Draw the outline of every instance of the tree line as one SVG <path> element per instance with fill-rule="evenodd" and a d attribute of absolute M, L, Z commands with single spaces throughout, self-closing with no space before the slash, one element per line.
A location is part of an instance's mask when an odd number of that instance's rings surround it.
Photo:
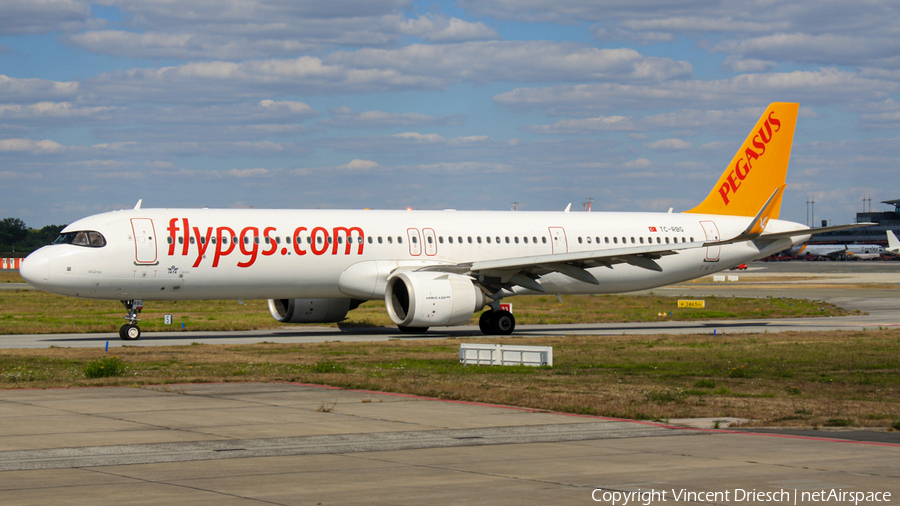
<path fill-rule="evenodd" d="M 48 225 L 40 229 L 28 228 L 22 219 L 9 217 L 0 221 L 0 257 L 13 257 L 22 256 L 43 246 L 52 243 L 66 225 Z"/>

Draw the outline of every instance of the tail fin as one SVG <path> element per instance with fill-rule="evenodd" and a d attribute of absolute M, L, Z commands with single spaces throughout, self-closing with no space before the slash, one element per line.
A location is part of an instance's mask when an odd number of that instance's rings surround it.
<path fill-rule="evenodd" d="M 896 236 L 891 230 L 887 230 L 888 246 L 887 251 L 894 253 L 900 253 L 900 242 Z"/>
<path fill-rule="evenodd" d="M 726 215 L 754 217 L 778 188 L 785 185 L 786 177 L 799 105 L 795 103 L 772 103 L 768 107 L 705 200 L 686 213 Z M 770 203 L 767 215 L 771 218 L 778 219 L 783 192 L 779 192 L 774 201 Z"/>

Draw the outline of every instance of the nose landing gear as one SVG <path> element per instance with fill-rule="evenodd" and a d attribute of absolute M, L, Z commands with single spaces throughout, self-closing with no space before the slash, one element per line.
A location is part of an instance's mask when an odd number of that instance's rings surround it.
<path fill-rule="evenodd" d="M 119 329 L 119 335 L 122 340 L 135 340 L 140 339 L 141 331 L 137 324 L 141 319 L 137 316 L 143 308 L 143 300 L 123 300 L 122 303 L 128 311 L 130 313 L 124 318 L 130 322 Z"/>

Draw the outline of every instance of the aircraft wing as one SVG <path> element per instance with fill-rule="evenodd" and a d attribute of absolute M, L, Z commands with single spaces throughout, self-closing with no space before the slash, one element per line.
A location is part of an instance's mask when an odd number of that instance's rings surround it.
<path fill-rule="evenodd" d="M 700 248 L 705 244 L 701 242 L 679 243 L 624 247 L 618 248 L 480 261 L 450 265 L 436 265 L 419 269 L 469 274 L 479 279 L 479 283 L 490 289 L 497 291 L 517 285 L 540 292 L 546 291 L 537 278 L 543 275 L 557 272 L 583 282 L 599 285 L 598 280 L 585 269 L 603 266 L 610 268 L 614 265 L 623 263 L 646 269 L 661 272 L 662 268 L 655 260 L 663 256 L 676 254 L 681 250 Z"/>

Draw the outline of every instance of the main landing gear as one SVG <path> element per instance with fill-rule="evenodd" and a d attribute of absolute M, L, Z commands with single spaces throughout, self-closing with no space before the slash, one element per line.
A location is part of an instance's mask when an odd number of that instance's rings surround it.
<path fill-rule="evenodd" d="M 122 303 L 128 311 L 130 313 L 124 318 L 130 322 L 119 329 L 119 335 L 122 340 L 135 340 L 140 339 L 141 331 L 137 324 L 141 319 L 137 316 L 143 308 L 143 300 L 123 300 Z"/>
<path fill-rule="evenodd" d="M 482 332 L 486 335 L 511 335 L 515 329 L 515 319 L 511 311 L 488 309 L 482 315 L 479 320 L 479 326 Z"/>

